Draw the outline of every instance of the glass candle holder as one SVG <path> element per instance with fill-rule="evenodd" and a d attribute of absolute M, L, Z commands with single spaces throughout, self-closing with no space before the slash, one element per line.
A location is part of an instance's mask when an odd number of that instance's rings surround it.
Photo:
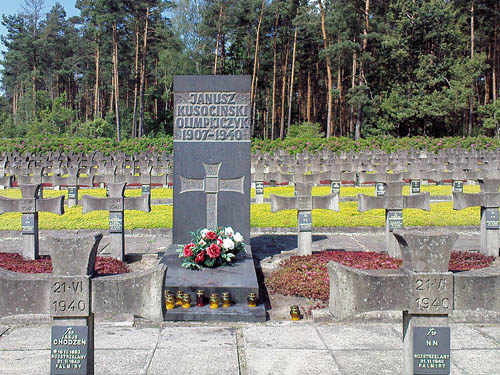
<path fill-rule="evenodd" d="M 187 293 L 186 292 L 183 296 L 182 303 L 182 307 L 186 309 L 191 307 L 191 295 Z"/>
<path fill-rule="evenodd" d="M 196 305 L 197 307 L 201 307 L 205 306 L 204 295 L 204 290 L 200 289 L 196 291 Z"/>
<path fill-rule="evenodd" d="M 176 304 L 175 297 L 171 292 L 167 293 L 165 300 L 166 305 L 166 309 L 168 310 L 170 309 L 174 309 Z"/>
<path fill-rule="evenodd" d="M 290 311 L 291 320 L 296 321 L 300 320 L 300 311 L 298 306 L 296 305 L 292 305 Z"/>
<path fill-rule="evenodd" d="M 183 291 L 179 290 L 178 290 L 176 294 L 176 305 L 182 305 L 182 301 L 184 293 Z"/>
<path fill-rule="evenodd" d="M 256 307 L 257 305 L 257 298 L 256 293 L 250 292 L 252 293 L 249 293 L 247 298 L 248 306 L 249 307 Z"/>
<path fill-rule="evenodd" d="M 222 302 L 222 306 L 223 308 L 227 308 L 231 306 L 231 297 L 229 292 L 223 292 L 222 295 L 222 299 L 221 297 Z"/>
<path fill-rule="evenodd" d="M 215 309 L 219 308 L 219 301 L 217 293 L 212 293 L 210 296 L 210 301 L 209 299 L 211 309 Z"/>

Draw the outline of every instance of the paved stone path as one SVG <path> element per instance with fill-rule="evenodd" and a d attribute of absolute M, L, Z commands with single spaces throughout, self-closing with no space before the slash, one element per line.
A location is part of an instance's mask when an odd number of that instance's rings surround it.
<path fill-rule="evenodd" d="M 98 324 L 96 330 L 96 375 L 132 375 L 229 374 L 268 374 L 272 375 L 313 374 L 401 374 L 402 363 L 401 324 L 320 324 L 303 321 L 299 322 L 268 322 L 264 324 L 202 324 L 166 323 L 159 326 L 133 327 L 118 323 Z M 500 370 L 500 325 L 463 325 L 451 324 L 451 341 L 452 375 L 462 375 L 498 374 Z M 50 328 L 47 324 L 9 329 L 0 326 L 0 375 L 40 375 L 49 373 L 50 339 Z"/>

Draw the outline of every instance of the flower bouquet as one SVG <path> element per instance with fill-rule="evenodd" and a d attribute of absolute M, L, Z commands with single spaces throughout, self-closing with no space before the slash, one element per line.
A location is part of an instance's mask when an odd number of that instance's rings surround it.
<path fill-rule="evenodd" d="M 230 227 L 219 227 L 214 230 L 202 229 L 191 233 L 192 241 L 184 246 L 181 245 L 177 250 L 179 257 L 184 259 L 182 267 L 189 269 L 201 269 L 204 267 L 212 268 L 229 264 L 235 259 L 238 253 L 246 253 L 245 246 L 242 235 L 238 232 L 236 232 Z"/>

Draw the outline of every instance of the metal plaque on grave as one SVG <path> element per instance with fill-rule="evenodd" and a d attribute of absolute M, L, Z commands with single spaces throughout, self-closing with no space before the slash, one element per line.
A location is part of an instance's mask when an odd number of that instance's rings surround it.
<path fill-rule="evenodd" d="M 453 181 L 453 192 L 463 192 L 463 181 Z"/>
<path fill-rule="evenodd" d="M 385 194 L 385 184 L 383 183 L 376 183 L 375 187 L 376 191 L 376 195 L 377 197 L 386 195 Z"/>
<path fill-rule="evenodd" d="M 142 185 L 142 194 L 150 194 L 151 192 L 151 186 L 149 185 Z"/>
<path fill-rule="evenodd" d="M 34 234 L 35 232 L 35 214 L 23 214 L 22 217 L 22 233 L 25 234 Z"/>
<path fill-rule="evenodd" d="M 341 182 L 339 181 L 332 181 L 331 184 L 331 193 L 333 194 L 337 193 L 340 194 L 341 184 Z"/>
<path fill-rule="evenodd" d="M 260 181 L 259 182 L 255 182 L 255 190 L 256 194 L 264 194 L 264 183 Z"/>
<path fill-rule="evenodd" d="M 51 352 L 50 375 L 87 375 L 88 349 L 88 326 L 52 326 L 51 333 Z"/>
<path fill-rule="evenodd" d="M 68 187 L 68 199 L 77 199 L 78 189 L 75 187 Z"/>
<path fill-rule="evenodd" d="M 436 374 L 446 375 L 450 374 L 450 327 L 413 327 L 413 372 L 415 375 Z"/>
<path fill-rule="evenodd" d="M 312 215 L 310 211 L 302 212 L 298 211 L 298 219 L 299 231 L 302 232 L 311 232 L 312 230 Z"/>
<path fill-rule="evenodd" d="M 486 208 L 484 213 L 486 220 L 486 229 L 497 230 L 499 229 L 499 208 Z"/>
<path fill-rule="evenodd" d="M 124 231 L 123 222 L 123 213 L 121 212 L 110 212 L 109 215 L 109 232 L 112 233 L 121 233 Z"/>
<path fill-rule="evenodd" d="M 420 193 L 421 189 L 421 182 L 419 181 L 411 181 L 411 192 L 412 194 L 416 194 Z"/>
<path fill-rule="evenodd" d="M 403 216 L 402 211 L 389 211 L 388 214 L 388 218 L 389 230 L 392 231 L 396 229 L 401 229 L 403 226 Z"/>
<path fill-rule="evenodd" d="M 173 244 L 189 243 L 191 233 L 209 225 L 230 226 L 241 233 L 244 238 L 250 238 L 250 197 L 251 187 L 250 158 L 250 99 L 251 77 L 247 76 L 174 76 L 174 129 Z M 206 170 L 211 166 L 216 166 L 217 170 Z M 236 189 L 237 181 L 241 182 Z"/>

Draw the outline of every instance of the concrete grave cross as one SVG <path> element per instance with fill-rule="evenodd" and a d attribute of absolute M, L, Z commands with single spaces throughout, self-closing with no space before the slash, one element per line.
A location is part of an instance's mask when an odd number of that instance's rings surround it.
<path fill-rule="evenodd" d="M 22 212 L 22 218 L 23 252 L 23 256 L 28 259 L 39 259 L 39 221 L 38 212 L 48 212 L 60 215 L 64 214 L 64 196 L 52 198 L 38 198 L 40 194 L 41 184 L 30 184 L 28 185 L 20 185 L 22 195 L 22 199 L 16 199 L 0 197 L 0 214 L 7 212 Z"/>
<path fill-rule="evenodd" d="M 179 194 L 182 194 L 192 192 L 204 192 L 206 196 L 206 205 L 207 209 L 206 214 L 206 228 L 213 230 L 217 228 L 218 204 L 218 192 L 234 192 L 244 194 L 244 176 L 230 179 L 225 179 L 219 178 L 219 171 L 222 163 L 217 163 L 213 164 L 203 163 L 204 168 L 206 173 L 205 178 L 200 179 L 188 178 L 180 175 L 181 188 Z"/>
<path fill-rule="evenodd" d="M 308 255 L 312 254 L 312 209 L 326 209 L 335 211 L 339 211 L 339 199 L 338 194 L 332 194 L 320 196 L 312 196 L 313 183 L 301 183 L 297 182 L 295 185 L 295 197 L 287 197 L 271 194 L 271 212 L 275 213 L 282 210 L 297 209 L 298 233 L 298 251 L 299 255 Z"/>
<path fill-rule="evenodd" d="M 120 260 L 124 260 L 125 252 L 124 219 L 124 210 L 138 210 L 146 212 L 151 212 L 150 195 L 143 195 L 139 197 L 125 197 L 124 194 L 126 183 L 108 183 L 110 197 L 104 198 L 99 198 L 86 195 L 82 196 L 83 208 L 82 213 L 84 214 L 92 211 L 99 210 L 109 211 L 109 219 L 110 243 L 109 249 L 107 252 L 111 256 Z"/>
<path fill-rule="evenodd" d="M 483 180 L 479 179 L 481 193 L 477 194 L 470 194 L 458 192 L 453 192 L 453 210 L 461 210 L 470 207 L 478 206 L 481 208 L 480 235 L 480 250 L 484 255 L 499 257 L 499 218 L 500 196 L 499 190 L 500 184 L 500 179 L 487 179 Z"/>
<path fill-rule="evenodd" d="M 151 191 L 152 175 L 151 177 L 153 167 L 149 166 L 141 166 L 139 177 L 134 174 L 126 174 L 126 184 L 140 184 L 142 189 L 142 193 L 145 195 L 151 195 Z"/>
<path fill-rule="evenodd" d="M 55 188 L 64 185 L 68 187 L 68 207 L 72 207 L 78 205 L 78 193 L 79 187 L 83 185 L 92 187 L 94 182 L 94 176 L 84 177 L 80 177 L 80 167 L 75 168 L 67 168 L 68 177 L 54 176 L 49 177 L 49 180 Z"/>
<path fill-rule="evenodd" d="M 52 319 L 51 340 L 51 375 L 67 374 L 94 375 L 94 313 L 92 307 L 92 277 L 95 272 L 95 263 L 98 247 L 103 234 L 93 236 L 74 238 L 58 238 L 50 237 L 48 241 L 53 269 L 49 282 L 50 287 L 49 292 L 50 315 Z"/>
<path fill-rule="evenodd" d="M 385 196 L 386 186 L 387 182 L 401 182 L 403 178 L 403 173 L 400 172 L 396 173 L 372 173 L 360 172 L 359 179 L 360 177 L 360 183 L 375 182 L 375 196 Z"/>
<path fill-rule="evenodd" d="M 403 209 L 408 208 L 416 208 L 430 211 L 430 195 L 428 192 L 406 196 L 402 196 L 402 189 L 405 183 L 403 182 L 386 182 L 385 186 L 386 188 L 385 195 L 376 197 L 358 194 L 358 211 L 363 212 L 374 209 L 385 209 L 385 219 L 386 247 L 387 251 L 390 256 L 400 258 L 401 254 L 397 243 L 392 233 L 396 229 L 401 229 L 403 224 Z"/>
<path fill-rule="evenodd" d="M 403 341 L 404 363 L 403 374 L 408 375 L 429 373 L 421 370 L 432 367 L 439 370 L 431 374 L 450 374 L 450 346 L 449 342 L 450 332 L 448 318 L 454 307 L 454 275 L 447 269 L 453 245 L 459 236 L 455 233 L 425 233 L 421 231 L 413 230 L 411 231 L 395 231 L 394 234 L 401 248 L 403 263 L 399 270 L 364 270 L 351 268 L 335 262 L 328 262 L 331 289 L 330 294 L 330 311 L 336 318 L 343 319 L 358 314 L 372 311 L 399 310 L 403 311 Z M 441 360 L 432 361 L 422 360 L 424 358 L 434 358 L 427 354 L 437 354 Z M 437 332 L 429 338 L 427 332 Z M 426 344 L 430 338 L 431 345 Z"/>

